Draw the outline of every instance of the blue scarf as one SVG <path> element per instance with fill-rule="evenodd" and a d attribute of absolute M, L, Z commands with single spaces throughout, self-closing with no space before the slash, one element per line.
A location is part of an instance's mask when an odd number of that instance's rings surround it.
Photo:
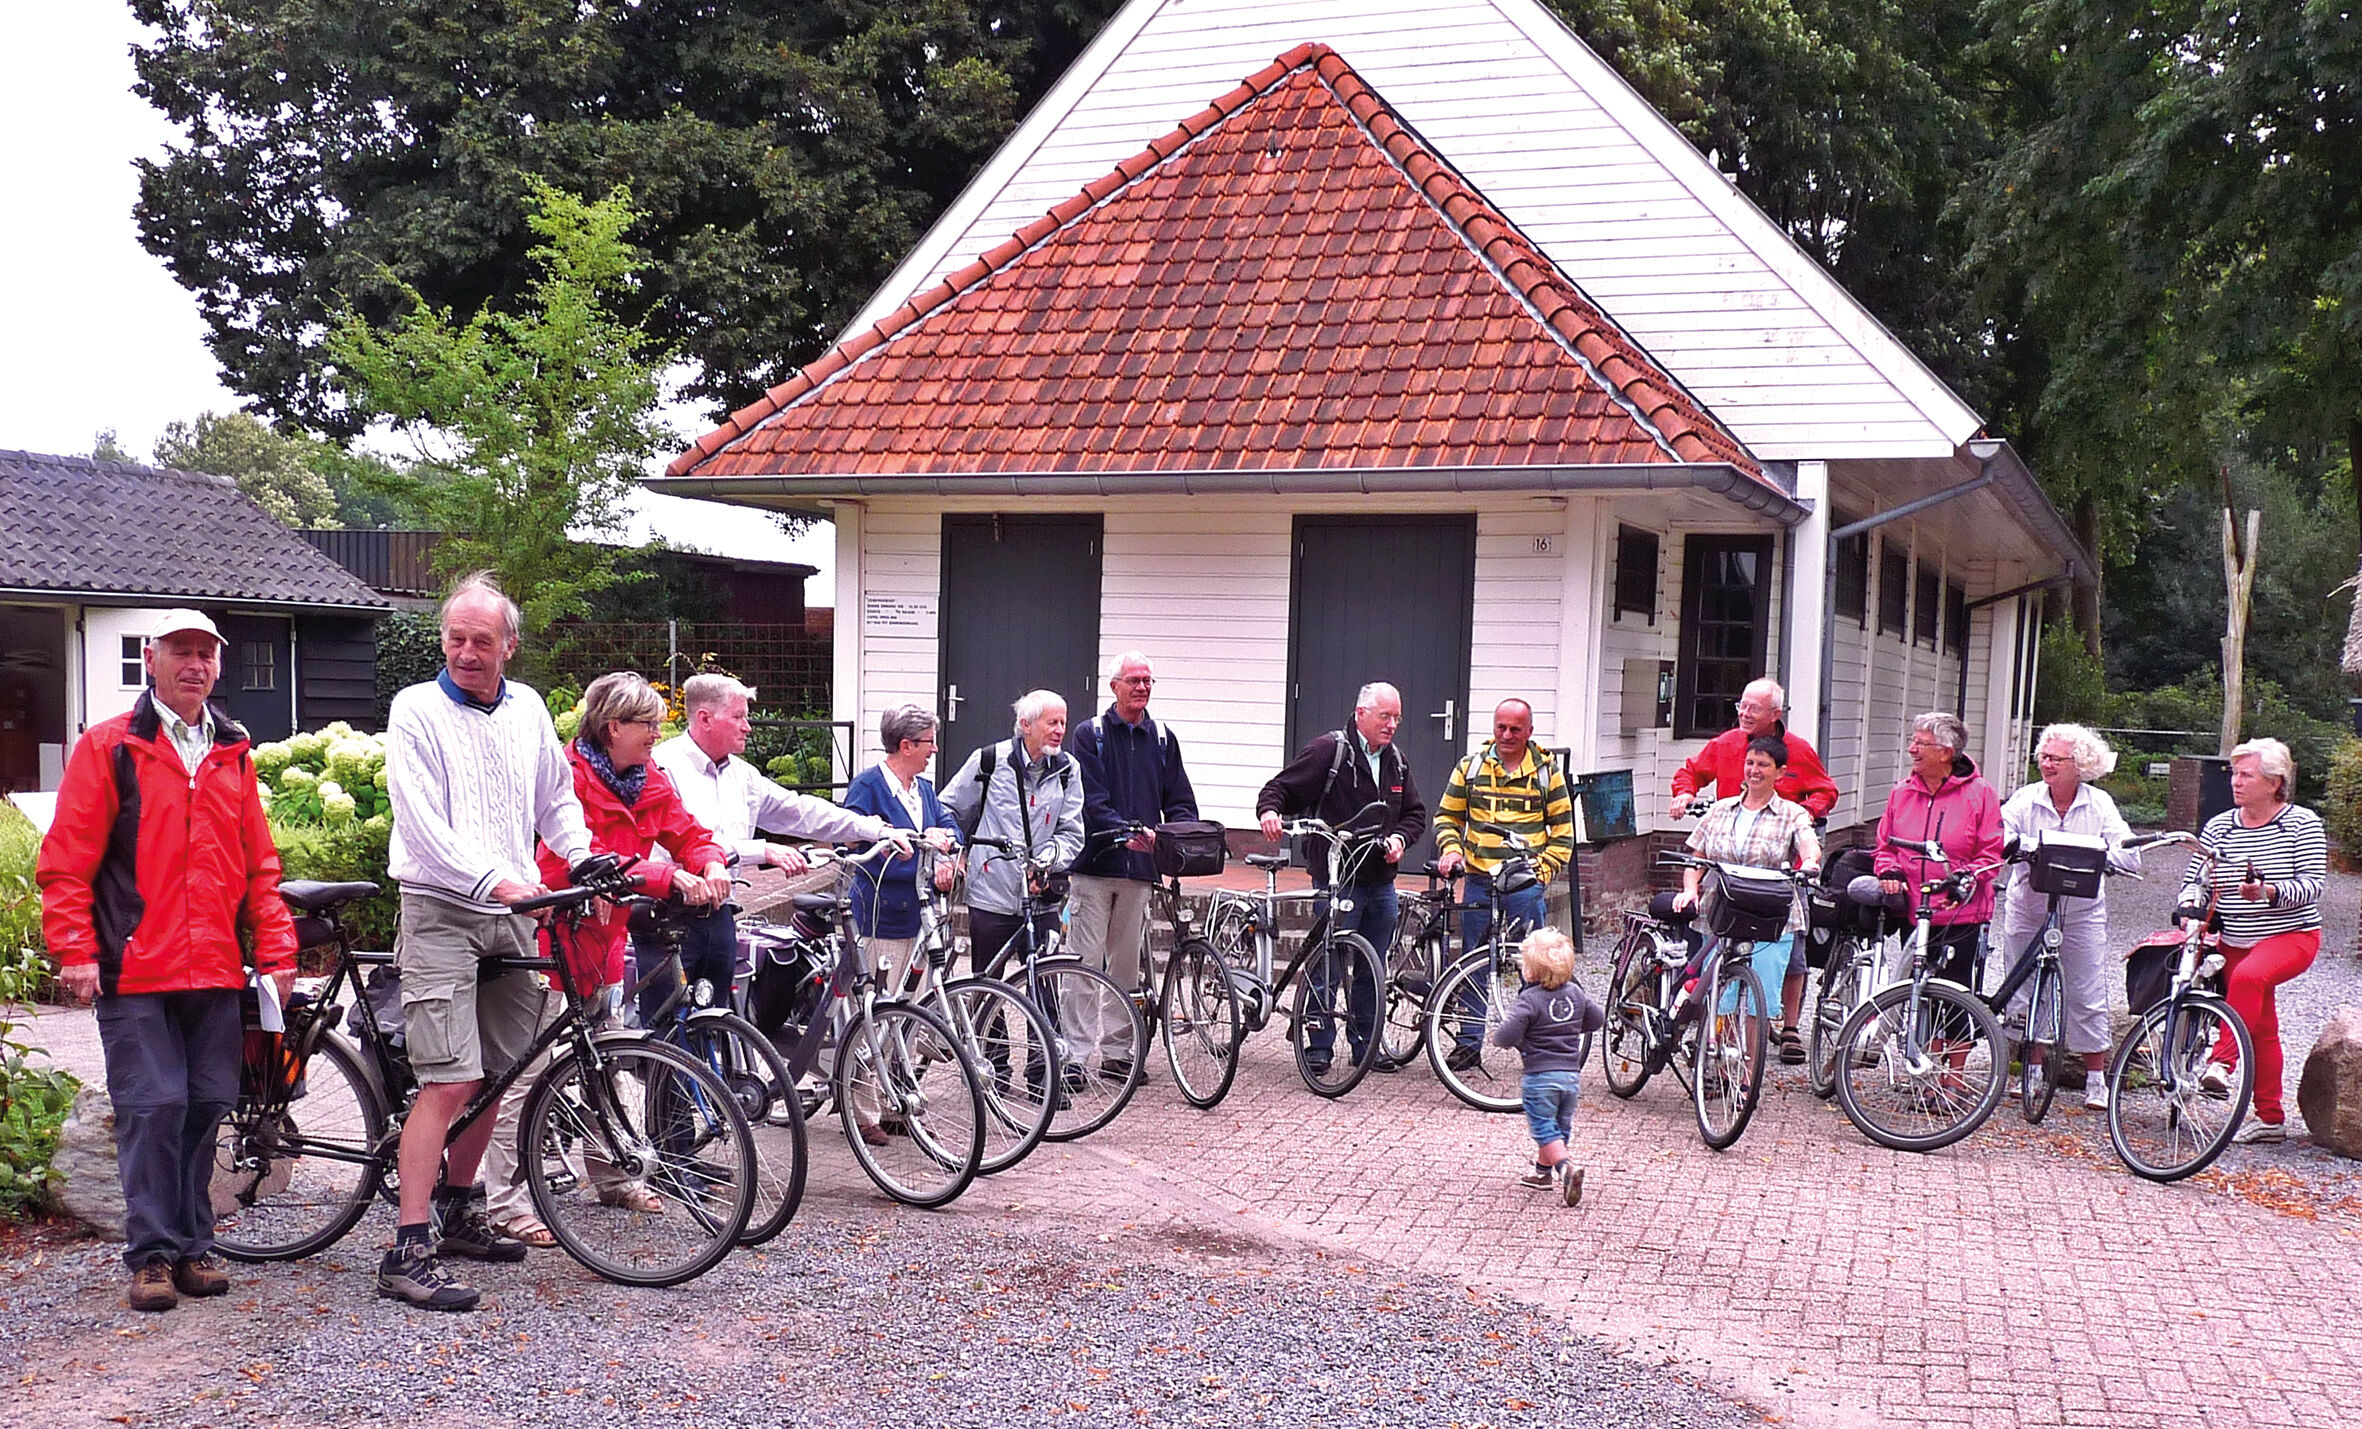
<path fill-rule="evenodd" d="M 633 807 L 644 790 L 649 766 L 645 763 L 619 772 L 605 751 L 584 740 L 576 740 L 576 747 L 604 784 L 617 795 L 625 807 Z"/>

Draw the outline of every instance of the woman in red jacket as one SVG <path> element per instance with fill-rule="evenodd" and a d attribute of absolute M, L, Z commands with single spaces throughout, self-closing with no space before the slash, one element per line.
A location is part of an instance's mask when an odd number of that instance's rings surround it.
<path fill-rule="evenodd" d="M 672 863 L 638 863 L 630 873 L 638 890 L 656 898 L 675 897 L 694 906 L 711 906 L 726 897 L 731 886 L 725 849 L 689 815 L 669 777 L 651 761 L 664 709 L 662 697 L 637 673 L 615 672 L 596 679 L 585 693 L 579 731 L 568 752 L 594 853 L 642 859 L 659 844 L 672 855 Z M 484 1165 L 489 1211 L 499 1229 L 538 1248 L 555 1245 L 555 1237 L 535 1216 L 514 1162 L 516 1103 L 534 1078 L 530 1068 L 504 1100 Z M 559 924 L 551 930 L 578 989 L 597 1005 L 623 980 L 626 921 L 617 909 L 603 905 L 571 931 Z M 661 1213 L 664 1201 L 649 1188 L 600 1165 L 588 1167 L 602 1202 L 650 1214 Z M 545 846 L 537 852 L 542 881 L 554 890 L 571 884 L 566 862 Z"/>

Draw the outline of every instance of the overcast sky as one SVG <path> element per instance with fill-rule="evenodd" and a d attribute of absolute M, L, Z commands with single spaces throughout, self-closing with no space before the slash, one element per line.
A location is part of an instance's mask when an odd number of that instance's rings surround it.
<path fill-rule="evenodd" d="M 8 220 L 0 223 L 0 449 L 87 455 L 99 429 L 114 428 L 124 449 L 143 458 L 167 422 L 241 405 L 220 380 L 194 301 L 140 245 L 130 209 L 137 193 L 132 160 L 160 154 L 176 132 L 134 93 L 129 48 L 145 36 L 119 0 L 9 0 L 0 6 L 0 193 L 10 198 Z M 806 586 L 810 604 L 832 603 L 832 535 L 825 525 L 791 542 L 774 524 L 742 509 L 643 493 L 638 536 L 653 531 L 678 544 L 750 558 L 802 561 L 822 569 Z M 671 415 L 676 432 L 691 433 L 698 417 L 686 411 Z"/>

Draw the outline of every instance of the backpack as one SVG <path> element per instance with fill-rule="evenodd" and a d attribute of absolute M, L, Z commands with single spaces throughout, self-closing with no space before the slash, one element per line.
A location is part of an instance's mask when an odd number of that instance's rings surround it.
<path fill-rule="evenodd" d="M 980 750 L 978 777 L 978 798 L 973 816 L 956 820 L 963 842 L 973 838 L 982 818 L 991 780 L 996 769 L 1000 740 Z M 1061 797 L 1068 788 L 1074 766 L 1073 758 L 1061 752 L 1056 770 Z M 1030 843 L 1030 821 L 1026 825 Z M 1159 731 L 1161 747 L 1162 730 L 1160 725 Z"/>

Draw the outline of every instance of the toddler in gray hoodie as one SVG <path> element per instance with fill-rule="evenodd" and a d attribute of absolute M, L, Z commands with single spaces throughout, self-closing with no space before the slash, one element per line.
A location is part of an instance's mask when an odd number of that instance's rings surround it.
<path fill-rule="evenodd" d="M 1559 1188 L 1568 1207 L 1579 1203 L 1584 1173 L 1571 1164 L 1566 1144 L 1579 1095 L 1584 1036 L 1604 1026 L 1604 1014 L 1573 981 L 1573 946 L 1566 935 L 1550 927 L 1531 933 L 1520 946 L 1520 972 L 1526 984 L 1491 1039 L 1496 1046 L 1517 1050 L 1522 1058 L 1521 1100 L 1537 1150 L 1532 1170 L 1519 1177 L 1520 1184 L 1535 1189 Z"/>

